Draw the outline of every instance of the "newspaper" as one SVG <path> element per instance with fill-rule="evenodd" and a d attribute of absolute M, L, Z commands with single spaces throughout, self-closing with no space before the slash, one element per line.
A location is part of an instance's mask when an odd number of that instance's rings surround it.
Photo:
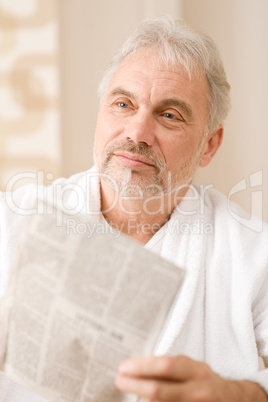
<path fill-rule="evenodd" d="M 144 248 L 140 244 L 126 236 L 114 231 L 106 231 L 109 226 L 106 222 L 97 222 L 84 216 L 76 216 L 76 227 L 86 225 L 91 230 L 66 233 L 70 217 L 62 212 L 62 217 L 60 227 L 55 221 L 55 215 L 35 215 L 29 222 L 27 230 L 22 239 L 6 297 L 2 304 L 1 323 L 0 331 L 5 342 L 0 345 L 2 360 L 0 368 L 12 380 L 49 401 L 66 402 L 131 402 L 137 400 L 135 396 L 121 393 L 114 385 L 117 369 L 120 362 L 132 356 L 152 354 L 179 290 L 183 277 L 182 270 Z"/>

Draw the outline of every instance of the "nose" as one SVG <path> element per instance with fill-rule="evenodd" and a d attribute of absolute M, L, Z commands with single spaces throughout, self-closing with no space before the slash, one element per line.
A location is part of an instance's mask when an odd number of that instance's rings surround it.
<path fill-rule="evenodd" d="M 131 116 L 125 128 L 124 132 L 126 139 L 131 140 L 135 143 L 145 143 L 149 146 L 152 146 L 155 140 L 155 122 L 153 116 L 149 112 L 138 110 L 135 114 Z"/>

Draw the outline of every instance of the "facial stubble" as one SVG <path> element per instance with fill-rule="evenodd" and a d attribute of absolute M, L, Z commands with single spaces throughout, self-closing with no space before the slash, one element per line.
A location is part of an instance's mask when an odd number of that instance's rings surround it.
<path fill-rule="evenodd" d="M 196 171 L 202 156 L 205 141 L 205 135 L 200 142 L 198 148 L 198 152 L 181 166 L 180 172 L 175 174 L 168 170 L 166 163 L 159 157 L 153 153 L 149 146 L 145 143 L 140 143 L 136 144 L 132 141 L 128 140 L 113 143 L 107 146 L 102 155 L 97 155 L 95 151 L 96 162 L 99 172 L 104 180 L 118 192 L 125 197 L 140 197 L 147 198 L 170 193 L 183 186 L 190 184 Z M 145 171 L 121 165 L 114 161 L 114 153 L 118 151 L 125 151 L 145 157 L 153 164 Z"/>

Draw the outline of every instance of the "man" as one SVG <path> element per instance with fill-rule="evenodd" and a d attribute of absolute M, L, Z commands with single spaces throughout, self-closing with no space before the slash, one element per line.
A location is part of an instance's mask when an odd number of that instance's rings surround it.
<path fill-rule="evenodd" d="M 97 124 L 94 156 L 100 180 L 89 188 L 86 200 L 89 210 L 98 210 L 108 223 L 186 270 L 186 278 L 176 305 L 156 350 L 160 356 L 140 357 L 121 363 L 115 383 L 120 390 L 136 394 L 145 401 L 250 401 L 268 401 L 268 370 L 258 371 L 258 353 L 268 367 L 268 299 L 267 295 L 268 277 L 267 226 L 260 235 L 236 222 L 228 213 L 226 199 L 214 190 L 198 191 L 190 185 L 196 169 L 208 165 L 221 144 L 223 135 L 223 122 L 229 110 L 229 88 L 222 64 L 214 44 L 209 38 L 190 29 L 181 22 L 164 17 L 145 23 L 133 34 L 115 57 L 100 86 L 101 101 Z M 85 189 L 85 174 L 80 174 L 66 181 L 61 180 L 56 183 L 63 188 L 77 185 Z M 11 264 L 3 244 L 8 245 L 10 251 L 17 243 L 6 240 L 6 235 L 2 235 L 1 252 L 7 267 Z M 16 196 L 23 210 L 29 199 L 29 191 L 21 190 Z M 21 224 L 17 216 L 11 226 L 11 232 Z M 1 220 L 7 225 L 7 210 Z M 96 167 L 90 173 L 96 174 Z"/>

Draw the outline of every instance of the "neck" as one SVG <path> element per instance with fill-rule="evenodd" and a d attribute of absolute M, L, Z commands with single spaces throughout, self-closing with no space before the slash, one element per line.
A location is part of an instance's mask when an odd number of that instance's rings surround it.
<path fill-rule="evenodd" d="M 153 236 L 169 219 L 174 209 L 179 203 L 186 193 L 188 188 L 186 186 L 182 189 L 166 194 L 160 194 L 156 196 L 152 196 L 147 198 L 138 197 L 124 197 L 105 182 L 101 180 L 101 210 L 104 217 L 111 226 L 144 244 L 146 244 Z"/>

